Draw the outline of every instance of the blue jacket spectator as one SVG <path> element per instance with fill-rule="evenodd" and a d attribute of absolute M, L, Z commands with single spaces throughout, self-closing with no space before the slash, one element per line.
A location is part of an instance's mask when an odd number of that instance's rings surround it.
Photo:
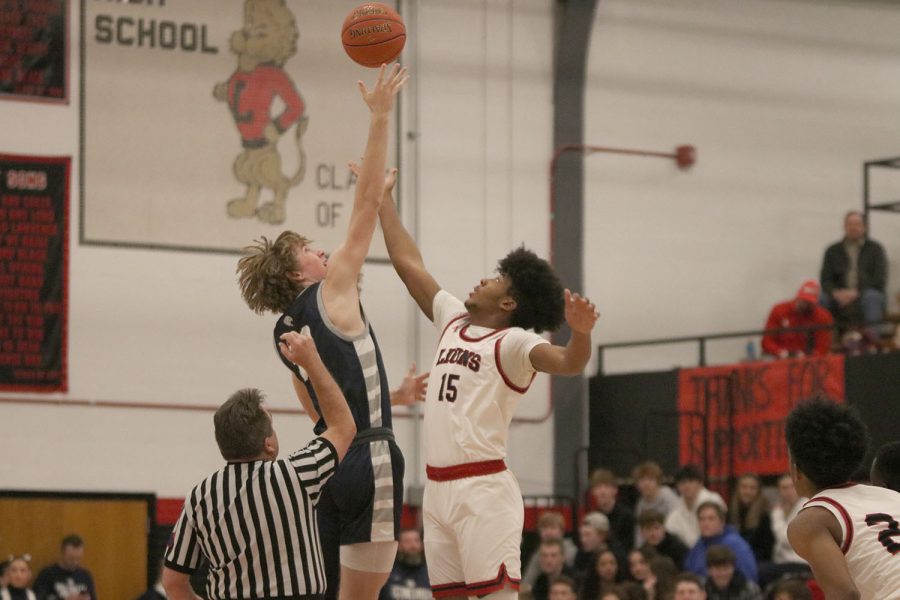
<path fill-rule="evenodd" d="M 701 537 L 685 559 L 684 569 L 688 571 L 704 577 L 707 575 L 706 560 L 706 553 L 710 546 L 721 545 L 730 549 L 735 555 L 735 568 L 749 580 L 758 583 L 758 574 L 756 561 L 752 549 L 743 537 L 730 526 L 725 526 L 725 510 L 715 502 L 707 502 L 700 505 L 697 510 L 701 533 Z"/>

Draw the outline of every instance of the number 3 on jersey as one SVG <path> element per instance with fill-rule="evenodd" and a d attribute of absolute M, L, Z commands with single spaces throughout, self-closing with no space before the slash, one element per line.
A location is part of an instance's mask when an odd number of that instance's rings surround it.
<path fill-rule="evenodd" d="M 438 398 L 439 401 L 455 402 L 457 398 L 457 390 L 456 383 L 460 378 L 460 376 L 456 374 L 448 374 L 446 373 L 442 375 L 441 382 L 441 386 Z"/>

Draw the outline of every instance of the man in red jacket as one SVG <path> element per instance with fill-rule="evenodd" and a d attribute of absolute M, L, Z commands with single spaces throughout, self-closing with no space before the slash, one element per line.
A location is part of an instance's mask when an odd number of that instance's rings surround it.
<path fill-rule="evenodd" d="M 777 304 L 771 309 L 766 326 L 767 332 L 762 341 L 762 353 L 781 358 L 791 356 L 824 355 L 829 352 L 832 341 L 832 329 L 826 328 L 810 331 L 772 331 L 782 328 L 791 328 L 833 324 L 833 318 L 828 310 L 819 305 L 820 285 L 814 280 L 808 280 L 803 283 L 794 299 Z"/>

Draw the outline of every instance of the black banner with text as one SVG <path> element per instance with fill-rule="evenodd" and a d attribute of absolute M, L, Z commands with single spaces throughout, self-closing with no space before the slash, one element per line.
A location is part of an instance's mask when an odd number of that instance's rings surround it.
<path fill-rule="evenodd" d="M 70 157 L 35 157 L 0 155 L 0 390 L 51 392 L 66 390 L 67 306 Z"/>

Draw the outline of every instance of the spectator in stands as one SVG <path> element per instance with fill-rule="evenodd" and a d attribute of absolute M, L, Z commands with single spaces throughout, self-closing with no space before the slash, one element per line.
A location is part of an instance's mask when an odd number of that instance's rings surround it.
<path fill-rule="evenodd" d="M 615 553 L 610 550 L 603 550 L 597 555 L 594 568 L 588 571 L 583 580 L 582 594 L 581 597 L 584 600 L 594 600 L 601 596 L 603 592 L 611 590 L 622 578 L 622 573 L 619 567 L 619 558 Z"/>
<path fill-rule="evenodd" d="M 31 556 L 27 555 L 11 556 L 7 569 L 7 584 L 5 588 L 0 591 L 0 600 L 36 600 L 36 595 L 29 586 L 32 576 L 30 565 Z"/>
<path fill-rule="evenodd" d="M 633 548 L 635 521 L 633 512 L 617 499 L 618 493 L 618 485 L 615 475 L 607 469 L 597 469 L 592 475 L 590 481 L 590 493 L 596 509 L 606 515 L 610 524 L 610 541 L 617 542 L 626 553 Z"/>
<path fill-rule="evenodd" d="M 885 308 L 885 294 L 887 275 L 887 261 L 885 251 L 879 243 L 866 236 L 866 225 L 862 212 L 849 210 L 844 219 L 844 238 L 828 247 L 824 254 L 820 277 L 822 288 L 821 304 L 833 314 L 836 320 L 853 323 L 859 321 L 859 312 L 865 324 L 877 323 L 883 320 Z M 877 335 L 877 329 L 868 329 L 869 335 Z"/>
<path fill-rule="evenodd" d="M 803 580 L 797 579 L 786 579 L 776 584 L 773 591 L 772 600 L 813 600 L 813 595 L 809 588 Z"/>
<path fill-rule="evenodd" d="M 682 573 L 675 579 L 674 600 L 706 600 L 707 596 L 704 587 L 703 582 L 695 575 L 691 573 Z"/>
<path fill-rule="evenodd" d="M 629 554 L 629 570 L 632 578 L 643 587 L 649 600 L 664 600 L 672 588 L 674 580 L 679 572 L 670 558 L 661 555 L 651 548 L 646 546 L 639 549 L 632 550 Z"/>
<path fill-rule="evenodd" d="M 141 595 L 137 600 L 167 600 L 167 596 L 161 580 L 162 578 L 162 572 L 164 565 L 164 557 L 158 562 L 157 569 L 157 575 L 154 584 Z"/>
<path fill-rule="evenodd" d="M 787 537 L 787 525 L 796 515 L 808 499 L 799 497 L 790 474 L 787 473 L 778 478 L 779 503 L 772 509 L 771 516 L 772 529 L 775 539 L 772 565 L 760 565 L 760 584 L 764 589 L 768 584 L 786 574 L 793 573 L 810 573 L 810 569 L 807 563 L 791 547 Z"/>
<path fill-rule="evenodd" d="M 735 490 L 732 495 L 729 516 L 730 523 L 750 545 L 753 551 L 757 564 L 772 561 L 772 554 L 775 541 L 770 516 L 770 509 L 768 501 L 762 493 L 761 479 L 755 474 L 747 473 L 738 478 Z"/>
<path fill-rule="evenodd" d="M 542 513 L 539 517 L 537 523 L 538 534 L 541 542 L 553 540 L 561 542 L 563 550 L 564 563 L 570 568 L 574 563 L 578 548 L 571 539 L 565 537 L 565 518 L 560 512 L 549 510 Z M 524 570 L 522 581 L 532 587 L 541 573 L 540 558 L 540 552 L 538 551 L 532 554 Z"/>
<path fill-rule="evenodd" d="M 639 517 L 641 513 L 647 510 L 653 510 L 666 516 L 678 506 L 678 496 L 667 486 L 663 485 L 663 472 L 660 466 L 652 461 L 644 461 L 636 466 L 633 470 L 632 475 L 640 496 L 635 508 L 635 515 Z M 635 529 L 635 546 L 640 546 L 643 542 L 639 529 Z"/>
<path fill-rule="evenodd" d="M 634 581 L 643 584 L 646 579 L 652 575 L 649 568 L 649 560 L 657 555 L 654 549 L 647 548 L 634 548 L 628 555 L 628 567 L 630 578 Z"/>
<path fill-rule="evenodd" d="M 877 452 L 871 468 L 870 476 L 872 485 L 883 487 L 900 492 L 900 441 L 884 444 Z"/>
<path fill-rule="evenodd" d="M 757 567 L 753 552 L 746 540 L 737 533 L 732 526 L 726 525 L 724 508 L 715 502 L 704 502 L 698 506 L 697 511 L 701 535 L 697 543 L 690 551 L 685 560 L 684 570 L 706 577 L 706 553 L 709 547 L 716 545 L 723 545 L 732 550 L 736 558 L 735 567 L 750 581 L 757 582 L 758 578 Z"/>
<path fill-rule="evenodd" d="M 765 328 L 767 332 L 762 339 L 762 353 L 778 358 L 797 357 L 814 355 L 821 356 L 828 354 L 832 344 L 832 327 L 806 331 L 774 331 L 783 328 L 826 326 L 833 325 L 834 320 L 830 312 L 819 304 L 821 292 L 819 284 L 812 279 L 803 283 L 794 299 L 778 303 L 771 310 Z"/>
<path fill-rule="evenodd" d="M 650 600 L 644 588 L 636 582 L 624 582 L 615 587 L 614 591 L 617 597 L 621 600 Z"/>
<path fill-rule="evenodd" d="M 705 587 L 706 592 L 709 600 L 762 600 L 762 594 L 759 586 L 755 583 L 746 579 L 743 574 L 735 570 L 735 555 L 727 546 L 713 545 L 707 550 L 706 561 L 708 576 Z"/>
<path fill-rule="evenodd" d="M 646 588 L 649 600 L 668 600 L 671 596 L 674 590 L 674 582 L 680 570 L 669 557 L 658 554 L 650 559 L 649 564 L 650 570 L 653 577 L 653 585 Z"/>
<path fill-rule="evenodd" d="M 84 555 L 85 547 L 83 539 L 78 534 L 71 534 L 62 539 L 59 562 L 43 569 L 38 576 L 34 585 L 34 590 L 39 600 L 68 600 L 74 596 L 82 600 L 96 600 L 96 596 L 93 579 L 89 571 L 81 566 Z"/>
<path fill-rule="evenodd" d="M 638 518 L 639 529 L 647 547 L 651 547 L 659 553 L 670 558 L 675 566 L 680 570 L 683 566 L 684 560 L 688 552 L 687 546 L 677 537 L 669 533 L 665 528 L 663 515 L 653 510 L 643 512 Z"/>
<path fill-rule="evenodd" d="M 0 590 L 5 589 L 8 584 L 8 568 L 11 560 L 4 560 L 0 562 Z"/>
<path fill-rule="evenodd" d="M 580 546 L 572 566 L 577 574 L 582 577 L 594 567 L 598 553 L 604 550 L 611 550 L 620 559 L 624 559 L 626 553 L 618 544 L 609 540 L 609 521 L 605 514 L 595 511 L 584 515 L 579 530 L 579 536 Z"/>
<path fill-rule="evenodd" d="M 577 586 L 575 580 L 562 574 L 552 581 L 550 589 L 549 600 L 577 600 Z"/>
<path fill-rule="evenodd" d="M 379 600 L 429 600 L 432 596 L 425 560 L 424 549 L 421 534 L 418 529 L 408 528 L 400 531 L 397 554 L 393 568 L 385 585 L 379 595 Z"/>
<path fill-rule="evenodd" d="M 563 544 L 560 539 L 547 539 L 542 541 L 538 552 L 540 572 L 532 587 L 533 600 L 548 600 L 550 591 L 550 583 L 556 578 L 562 575 L 575 579 L 576 575 L 572 569 L 565 564 Z"/>
<path fill-rule="evenodd" d="M 664 525 L 667 531 L 677 536 L 689 547 L 695 545 L 700 536 L 700 532 L 696 509 L 701 504 L 705 502 L 716 502 L 724 509 L 726 505 L 721 496 L 705 487 L 702 473 L 696 465 L 689 464 L 680 468 L 675 475 L 675 483 L 681 499 L 676 507 L 666 518 Z"/>

